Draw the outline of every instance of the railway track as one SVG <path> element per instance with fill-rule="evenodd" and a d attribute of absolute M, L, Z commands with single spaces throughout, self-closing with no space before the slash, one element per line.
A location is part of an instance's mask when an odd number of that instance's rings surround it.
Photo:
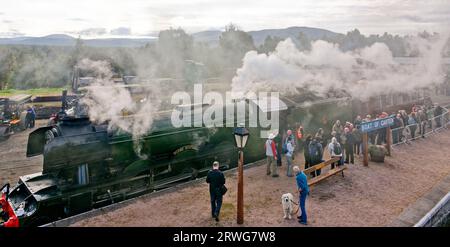
<path fill-rule="evenodd" d="M 184 181 L 180 181 L 168 184 L 166 187 L 162 187 L 152 192 L 143 195 L 119 202 L 105 206 L 105 207 L 98 208 L 79 214 L 45 224 L 39 227 L 65 227 L 69 226 L 74 223 L 85 219 L 103 214 L 131 204 L 143 198 L 154 198 L 168 193 L 173 192 L 186 187 L 205 182 L 204 175 L 194 180 Z M 264 164 L 265 159 L 247 164 L 243 167 L 246 169 Z M 237 167 L 223 171 L 226 174 L 230 174 L 236 171 Z"/>

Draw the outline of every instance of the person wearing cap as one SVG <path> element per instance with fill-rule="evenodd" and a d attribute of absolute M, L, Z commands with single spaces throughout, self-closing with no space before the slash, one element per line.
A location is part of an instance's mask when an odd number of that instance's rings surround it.
<path fill-rule="evenodd" d="M 211 214 L 213 218 L 217 221 L 219 221 L 219 217 L 220 211 L 222 204 L 223 195 L 221 191 L 222 186 L 225 184 L 225 178 L 224 174 L 220 171 L 219 166 L 219 162 L 215 161 L 213 164 L 212 170 L 209 171 L 207 175 L 206 181 L 209 185 L 210 198 L 211 204 Z"/>
<path fill-rule="evenodd" d="M 343 159 L 343 152 L 340 143 L 338 143 L 336 137 L 332 137 L 331 141 L 328 146 L 329 154 L 330 152 L 330 157 L 332 158 L 339 157 L 338 166 L 343 165 L 344 160 Z M 334 162 L 331 166 L 331 169 L 334 169 L 335 165 Z"/>
<path fill-rule="evenodd" d="M 292 136 L 292 133 L 289 129 L 287 133 L 288 135 L 286 139 L 286 148 L 285 153 L 287 164 L 287 175 L 288 177 L 292 177 L 292 170 L 291 172 L 292 166 L 292 161 L 294 153 L 294 146 L 290 137 L 294 138 L 296 138 Z"/>
<path fill-rule="evenodd" d="M 272 177 L 278 177 L 276 160 L 277 162 L 277 155 L 276 144 L 274 140 L 275 136 L 273 133 L 270 133 L 267 140 L 266 139 L 265 148 L 267 160 L 267 169 L 266 173 L 267 175 L 271 175 L 272 173 Z"/>

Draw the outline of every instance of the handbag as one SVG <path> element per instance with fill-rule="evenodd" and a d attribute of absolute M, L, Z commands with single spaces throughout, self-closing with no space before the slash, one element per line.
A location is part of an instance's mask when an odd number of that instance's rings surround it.
<path fill-rule="evenodd" d="M 222 185 L 220 189 L 219 189 L 222 196 L 225 195 L 228 190 L 226 186 L 224 185 Z"/>

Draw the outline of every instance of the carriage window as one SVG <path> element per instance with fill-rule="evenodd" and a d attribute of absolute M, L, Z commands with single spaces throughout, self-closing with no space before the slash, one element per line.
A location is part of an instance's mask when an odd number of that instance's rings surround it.
<path fill-rule="evenodd" d="M 77 180 L 79 185 L 85 185 L 89 183 L 89 177 L 88 164 L 83 164 L 78 166 Z"/>

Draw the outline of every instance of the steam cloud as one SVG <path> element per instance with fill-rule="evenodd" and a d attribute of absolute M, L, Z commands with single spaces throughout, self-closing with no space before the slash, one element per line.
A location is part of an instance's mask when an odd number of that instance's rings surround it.
<path fill-rule="evenodd" d="M 160 104 L 155 88 L 143 85 L 142 89 L 144 97 L 139 100 L 133 99 L 130 91 L 122 85 L 118 84 L 113 81 L 113 74 L 109 63 L 105 61 L 94 61 L 87 59 L 83 59 L 78 63 L 78 67 L 83 70 L 91 71 L 95 74 L 95 78 L 91 85 L 87 89 L 87 93 L 82 99 L 81 103 L 87 106 L 90 119 L 93 121 L 102 123 L 107 122 L 109 129 L 118 128 L 132 134 L 134 142 L 134 146 L 136 153 L 144 159 L 149 158 L 144 155 L 140 155 L 141 147 L 139 143 L 139 138 L 150 130 L 154 120 L 153 116 L 157 111 Z"/>
<path fill-rule="evenodd" d="M 345 52 L 341 51 L 337 45 L 320 40 L 311 43 L 311 51 L 299 51 L 291 39 L 280 42 L 272 54 L 259 54 L 255 51 L 248 52 L 243 59 L 243 64 L 232 81 L 232 91 L 245 93 L 253 91 L 267 90 L 276 91 L 289 95 L 307 91 L 319 96 L 324 96 L 336 90 L 342 90 L 354 98 L 365 100 L 372 96 L 389 93 L 405 92 L 428 87 L 442 82 L 445 76 L 443 68 L 443 59 L 441 53 L 445 47 L 448 40 L 448 36 L 428 40 L 423 38 L 416 37 L 408 39 L 408 43 L 412 53 L 418 54 L 416 64 L 402 65 L 395 61 L 389 48 L 383 43 L 375 43 L 371 46 L 353 51 Z"/>

